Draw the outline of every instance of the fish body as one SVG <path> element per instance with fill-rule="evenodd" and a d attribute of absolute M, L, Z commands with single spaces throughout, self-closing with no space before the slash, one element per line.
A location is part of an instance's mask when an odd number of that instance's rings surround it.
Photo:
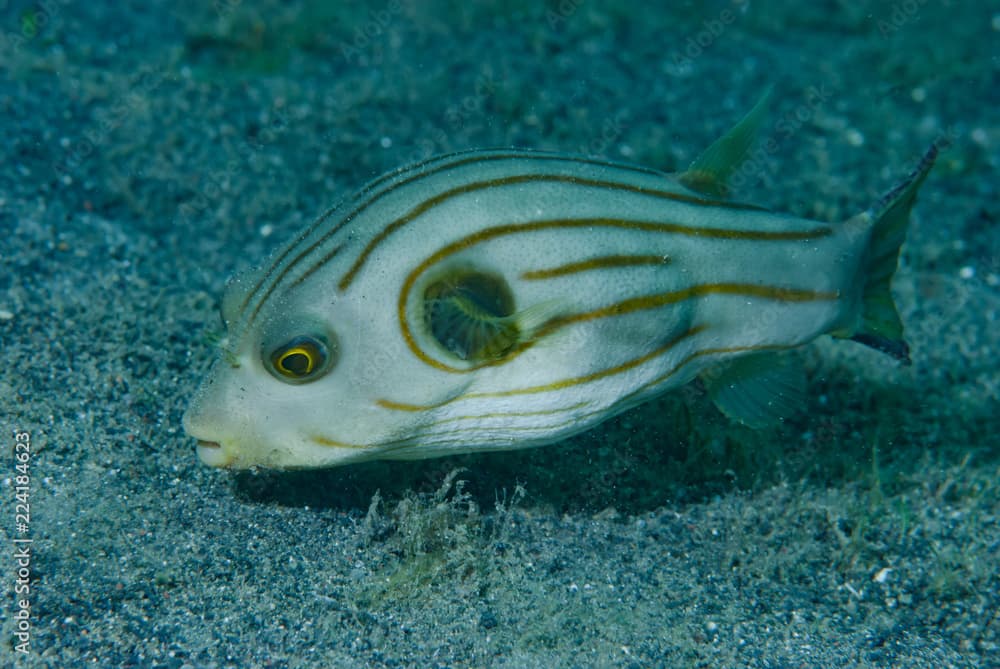
<path fill-rule="evenodd" d="M 230 467 L 316 468 L 374 459 L 416 459 L 465 452 L 521 448 L 554 442 L 592 427 L 627 408 L 701 376 L 722 411 L 753 426 L 786 415 L 800 399 L 801 375 L 779 355 L 824 334 L 853 338 L 907 361 L 907 350 L 888 288 L 915 194 L 934 157 L 930 153 L 917 171 L 872 209 L 843 223 L 821 223 L 738 203 L 724 197 L 724 179 L 742 154 L 757 119 L 751 118 L 719 141 L 687 173 L 672 175 L 645 168 L 562 154 L 507 149 L 471 151 L 430 159 L 378 178 L 304 229 L 260 268 L 231 280 L 222 303 L 228 333 L 224 351 L 184 417 L 205 464 Z"/>

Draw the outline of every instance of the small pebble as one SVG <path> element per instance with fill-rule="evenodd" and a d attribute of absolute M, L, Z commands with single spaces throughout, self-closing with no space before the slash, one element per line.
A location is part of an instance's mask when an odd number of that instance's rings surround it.
<path fill-rule="evenodd" d="M 494 629 L 498 624 L 498 620 L 495 614 L 491 611 L 485 611 L 481 614 L 480 621 L 480 626 L 485 629 Z"/>

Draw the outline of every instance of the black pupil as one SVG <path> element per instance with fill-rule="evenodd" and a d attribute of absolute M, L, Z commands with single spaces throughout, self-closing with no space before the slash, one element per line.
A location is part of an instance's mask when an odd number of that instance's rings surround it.
<path fill-rule="evenodd" d="M 300 352 L 296 352 L 286 355 L 282 360 L 282 367 L 287 371 L 297 376 L 302 376 L 308 373 L 310 366 L 310 358 L 304 353 Z"/>

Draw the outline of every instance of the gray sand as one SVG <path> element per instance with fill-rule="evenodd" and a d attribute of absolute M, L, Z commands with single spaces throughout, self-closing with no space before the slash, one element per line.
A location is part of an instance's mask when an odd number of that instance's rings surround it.
<path fill-rule="evenodd" d="M 0 331 L 3 353 L 0 393 L 4 432 L 0 665 L 66 667 L 1000 667 L 1000 372 L 1000 209 L 997 204 L 1000 8 L 995 3 L 711 2 L 694 9 L 648 10 L 646 3 L 506 2 L 497 10 L 478 3 L 393 1 L 376 7 L 315 2 L 142 3 L 130 8 L 55 1 L 0 3 Z M 659 399 L 568 442 L 543 449 L 302 473 L 213 471 L 199 464 L 179 418 L 213 357 L 222 285 L 233 271 L 256 261 L 328 205 L 383 171 L 432 154 L 479 146 L 513 145 L 602 155 L 665 169 L 682 167 L 749 108 L 769 83 L 777 87 L 769 128 L 778 150 L 762 153 L 738 185 L 740 199 L 830 222 L 864 209 L 906 173 L 932 141 L 949 145 L 921 192 L 895 286 L 913 349 L 911 368 L 850 342 L 819 341 L 802 352 L 812 392 L 808 412 L 777 428 L 753 431 L 726 422 L 695 386 Z M 16 526 L 16 433 L 30 434 L 28 528 Z M 15 539 L 30 538 L 29 595 L 19 594 Z M 17 652 L 18 599 L 30 603 L 29 653 Z"/>

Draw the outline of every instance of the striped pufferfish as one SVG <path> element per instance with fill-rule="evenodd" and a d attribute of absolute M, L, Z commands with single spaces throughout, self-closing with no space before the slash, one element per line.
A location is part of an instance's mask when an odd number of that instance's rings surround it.
<path fill-rule="evenodd" d="M 804 373 L 781 354 L 824 334 L 853 339 L 909 363 L 908 351 L 890 289 L 915 196 L 937 153 L 932 147 L 915 171 L 868 210 L 838 225 L 811 221 L 728 200 L 725 183 L 746 157 L 766 107 L 766 98 L 680 175 L 584 157 L 522 150 L 475 150 L 432 158 L 381 176 L 302 230 L 263 266 L 229 281 L 221 311 L 227 330 L 221 355 L 184 416 L 185 431 L 197 440 L 202 462 L 215 467 L 319 468 L 376 459 L 412 459 L 549 444 L 585 430 L 627 409 L 700 376 L 716 405 L 730 417 L 755 427 L 788 416 L 803 401 Z"/>

